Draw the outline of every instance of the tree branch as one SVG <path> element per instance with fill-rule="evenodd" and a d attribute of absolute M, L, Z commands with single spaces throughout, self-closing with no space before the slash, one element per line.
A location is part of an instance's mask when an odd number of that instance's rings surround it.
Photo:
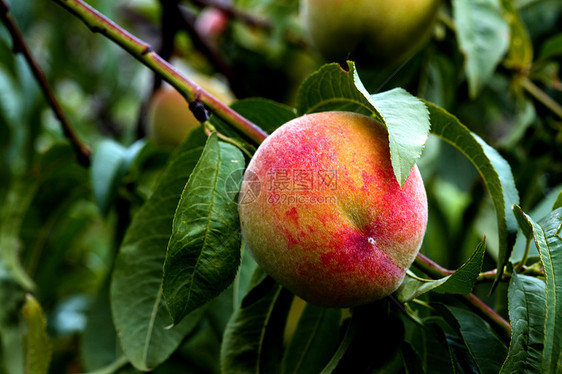
<path fill-rule="evenodd" d="M 48 83 L 44 73 L 32 54 L 15 22 L 9 13 L 9 7 L 4 0 L 0 0 L 0 19 L 9 31 L 13 42 L 13 50 L 14 54 L 21 53 L 24 57 L 31 71 L 42 90 L 56 117 L 59 121 L 63 130 L 64 135 L 69 139 L 75 151 L 79 163 L 86 167 L 90 166 L 91 158 L 91 152 L 89 148 L 81 142 L 64 113 L 56 97 Z"/>
<path fill-rule="evenodd" d="M 521 80 L 522 87 L 537 100 L 555 114 L 562 120 L 562 106 L 546 93 L 542 90 L 536 85 L 527 77 L 523 77 Z"/>
<path fill-rule="evenodd" d="M 78 18 L 94 32 L 98 32 L 114 42 L 138 60 L 158 74 L 180 92 L 186 99 L 190 103 L 196 100 L 200 100 L 212 112 L 218 117 L 235 128 L 255 143 L 259 144 L 266 138 L 268 134 L 250 121 L 240 115 L 180 73 L 164 59 L 154 52 L 150 46 L 123 29 L 81 0 L 53 0 Z"/>
<path fill-rule="evenodd" d="M 472 293 L 468 295 L 459 295 L 464 303 L 465 303 L 474 311 L 494 326 L 496 330 L 500 333 L 505 340 L 509 341 L 512 332 L 511 325 L 496 312 L 476 296 Z M 414 263 L 420 270 L 433 277 L 438 278 L 445 277 L 455 272 L 447 269 L 446 269 L 420 253 L 419 253 Z"/>
<path fill-rule="evenodd" d="M 190 0 L 195 4 L 202 6 L 208 6 L 213 7 L 222 11 L 230 17 L 236 18 L 242 21 L 248 25 L 258 27 L 267 30 L 271 30 L 272 26 L 268 21 L 254 16 L 241 11 L 236 8 L 228 2 L 213 0 Z"/>

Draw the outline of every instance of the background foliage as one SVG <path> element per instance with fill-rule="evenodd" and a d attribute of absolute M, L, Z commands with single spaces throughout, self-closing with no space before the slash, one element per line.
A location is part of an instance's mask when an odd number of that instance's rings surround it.
<path fill-rule="evenodd" d="M 257 145 L 224 121 L 212 116 L 210 124 L 237 143 L 238 148 L 198 129 L 177 150 L 160 149 L 145 137 L 147 103 L 161 79 L 119 47 L 85 27 L 77 18 L 52 1 L 9 1 L 10 11 L 79 138 L 93 150 L 89 167 L 81 165 L 21 54 L 14 53 L 13 40 L 3 24 L 0 29 L 0 373 L 133 373 L 141 371 L 168 373 L 255 372 L 474 372 L 478 373 L 559 372 L 562 365 L 562 233 L 562 87 L 560 71 L 562 60 L 562 3 L 557 0 L 445 0 L 430 43 L 401 66 L 382 70 L 364 64 L 328 65 L 304 42 L 296 1 L 236 0 L 224 33 L 207 41 L 193 26 L 208 1 L 95 0 L 90 5 L 150 45 L 164 57 L 224 81 L 239 99 L 231 108 L 269 132 L 298 115 L 321 110 L 347 110 L 371 114 L 386 124 L 394 144 L 393 165 L 399 181 L 416 161 L 424 178 L 429 200 L 429 224 L 421 252 L 436 263 L 418 261 L 394 297 L 354 310 L 327 309 L 305 304 L 260 271 L 246 251 L 240 237 L 235 204 L 230 193 L 239 186 L 245 161 Z M 203 221 L 216 225 L 213 236 L 203 236 Z M 194 267 L 193 258 L 203 254 L 206 261 Z M 189 292 L 180 285 L 192 281 Z M 188 227 L 177 223 L 192 218 Z"/>

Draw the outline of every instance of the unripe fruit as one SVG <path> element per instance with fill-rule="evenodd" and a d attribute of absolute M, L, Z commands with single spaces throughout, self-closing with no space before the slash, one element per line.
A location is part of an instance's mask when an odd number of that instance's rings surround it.
<path fill-rule="evenodd" d="M 175 147 L 185 141 L 192 130 L 201 124 L 193 115 L 186 100 L 179 92 L 169 85 L 165 84 L 155 93 L 150 103 L 147 113 L 147 134 L 158 146 L 165 147 Z M 191 78 L 201 87 L 226 105 L 230 105 L 234 101 L 234 97 L 223 83 L 216 79 L 191 73 L 186 73 L 187 76 Z"/>
<path fill-rule="evenodd" d="M 359 60 L 365 60 L 372 65 L 386 66 L 398 63 L 411 55 L 425 43 L 431 33 L 433 23 L 436 18 L 441 0 L 303 0 L 301 12 L 305 30 L 311 43 L 327 59 L 341 61 L 346 59 Z"/>
<path fill-rule="evenodd" d="M 390 159 L 387 131 L 385 127 L 370 117 L 346 112 L 326 112 L 301 116 L 283 125 L 269 136 L 258 149 L 249 164 L 243 180 L 239 201 L 239 212 L 243 237 L 256 262 L 272 277 L 298 296 L 317 305 L 329 307 L 349 307 L 370 303 L 391 294 L 402 282 L 406 271 L 417 255 L 425 232 L 427 220 L 427 203 L 425 189 L 418 168 L 414 166 L 404 185 L 400 187 L 394 175 Z"/>

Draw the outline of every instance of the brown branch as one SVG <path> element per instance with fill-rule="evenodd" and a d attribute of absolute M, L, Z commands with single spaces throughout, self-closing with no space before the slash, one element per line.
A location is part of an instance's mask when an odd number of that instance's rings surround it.
<path fill-rule="evenodd" d="M 32 54 L 15 22 L 9 12 L 9 7 L 4 0 L 0 0 L 0 19 L 10 33 L 13 43 L 13 50 L 14 54 L 21 53 L 24 57 L 36 80 L 39 84 L 44 94 L 56 117 L 60 123 L 64 134 L 70 141 L 75 151 L 79 163 L 86 167 L 90 166 L 91 158 L 91 152 L 89 148 L 81 142 L 64 113 L 56 97 L 48 83 L 44 73 Z"/>
<path fill-rule="evenodd" d="M 472 293 L 468 295 L 459 295 L 464 303 L 465 303 L 474 311 L 494 326 L 496 330 L 500 333 L 505 340 L 509 341 L 512 332 L 511 325 L 496 312 L 476 296 Z M 427 274 L 435 278 L 440 278 L 450 275 L 455 272 L 444 268 L 422 254 L 420 252 L 415 261 L 416 266 Z"/>
<path fill-rule="evenodd" d="M 223 74 L 231 86 L 237 85 L 232 70 L 215 48 L 203 37 L 197 31 L 195 27 L 195 17 L 176 4 L 175 10 L 175 14 L 178 18 L 177 22 L 187 33 L 195 48 L 196 49 L 203 54 L 215 70 Z"/>
<path fill-rule="evenodd" d="M 154 52 L 150 46 L 123 29 L 81 0 L 53 0 L 74 15 L 84 23 L 94 32 L 98 32 L 114 42 L 142 63 L 157 73 L 183 95 L 189 103 L 193 102 L 196 98 L 218 117 L 238 130 L 256 144 L 260 144 L 268 134 L 250 121 L 227 106 L 189 79 L 181 74 L 163 58 Z"/>
<path fill-rule="evenodd" d="M 273 28 L 273 26 L 268 20 L 260 18 L 242 11 L 238 9 L 233 5 L 228 2 L 219 0 L 191 0 L 191 2 L 197 5 L 205 7 L 206 6 L 215 8 L 223 12 L 228 16 L 232 18 L 237 19 L 249 26 L 259 28 L 270 32 Z M 308 45 L 306 41 L 302 39 L 302 37 L 292 32 L 286 34 L 286 41 L 293 45 L 302 48 L 306 48 Z"/>

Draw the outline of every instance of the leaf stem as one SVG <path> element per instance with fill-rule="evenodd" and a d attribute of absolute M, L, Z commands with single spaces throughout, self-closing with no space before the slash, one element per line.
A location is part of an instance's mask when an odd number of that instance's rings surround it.
<path fill-rule="evenodd" d="M 507 342 L 511 337 L 511 325 L 496 312 L 476 296 L 472 293 L 468 295 L 458 295 L 470 308 L 493 325 Z M 419 269 L 436 278 L 445 277 L 455 272 L 447 269 L 446 269 L 420 253 L 419 253 L 414 263 Z"/>
<path fill-rule="evenodd" d="M 81 0 L 53 0 L 79 19 L 94 32 L 100 33 L 118 45 L 146 66 L 158 74 L 182 94 L 189 103 L 199 100 L 218 117 L 232 126 L 258 145 L 266 138 L 268 134 L 250 121 L 240 115 L 180 73 L 164 59 L 154 52 L 151 46 L 126 31 L 93 8 Z"/>
<path fill-rule="evenodd" d="M 562 106 L 546 93 L 542 90 L 536 85 L 527 77 L 523 77 L 521 80 L 522 87 L 530 94 L 560 118 L 562 119 Z"/>
<path fill-rule="evenodd" d="M 86 167 L 90 166 L 91 158 L 91 151 L 86 145 L 82 143 L 64 113 L 42 70 L 27 45 L 18 27 L 9 12 L 9 7 L 4 0 L 0 0 L 0 19 L 10 33 L 13 43 L 13 50 L 14 54 L 21 53 L 26 61 L 31 71 L 42 90 L 44 95 L 53 111 L 61 126 L 65 137 L 69 139 L 76 153 L 77 158 L 80 164 Z"/>
<path fill-rule="evenodd" d="M 523 256 L 519 263 L 515 266 L 514 271 L 515 272 L 520 272 L 521 270 L 524 266 L 528 258 L 530 247 L 532 237 L 530 235 L 526 240 L 526 244 Z"/>

